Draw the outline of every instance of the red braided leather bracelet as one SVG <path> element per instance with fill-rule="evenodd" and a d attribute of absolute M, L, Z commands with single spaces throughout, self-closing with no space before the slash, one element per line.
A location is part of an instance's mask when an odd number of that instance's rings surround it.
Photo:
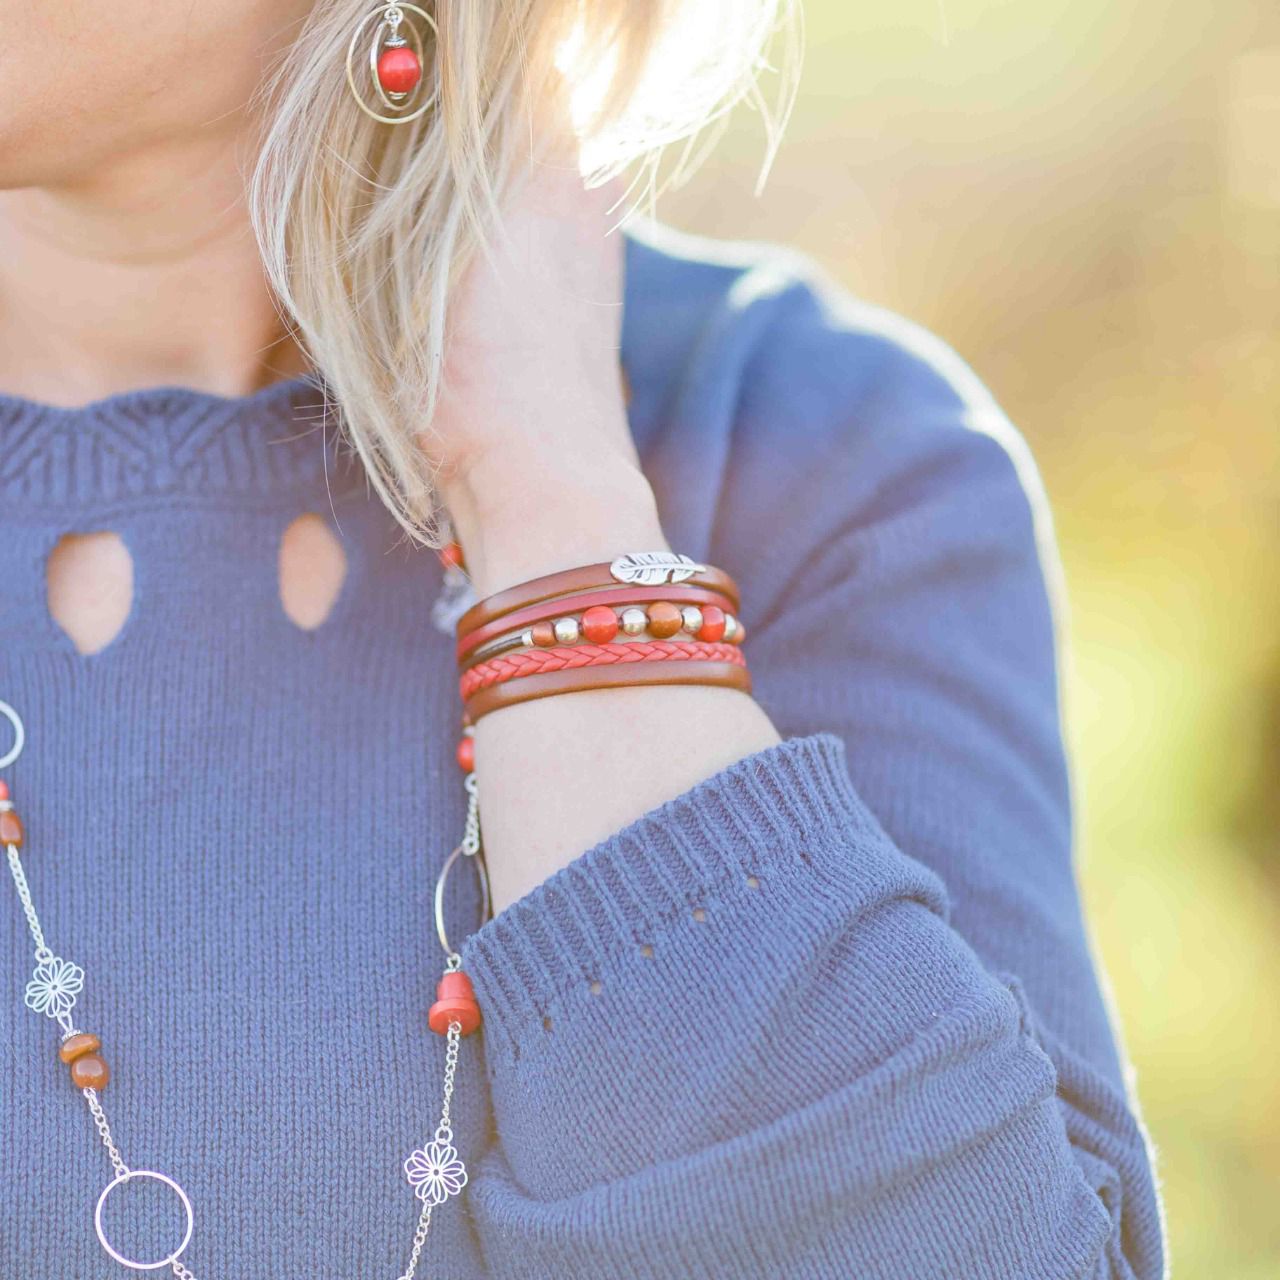
<path fill-rule="evenodd" d="M 646 662 L 681 661 L 719 662 L 745 666 L 745 658 L 740 646 L 723 642 L 654 640 L 611 643 L 602 645 L 585 644 L 523 650 L 503 655 L 476 665 L 464 672 L 460 680 L 460 692 L 464 702 L 480 690 L 512 680 L 555 671 Z"/>

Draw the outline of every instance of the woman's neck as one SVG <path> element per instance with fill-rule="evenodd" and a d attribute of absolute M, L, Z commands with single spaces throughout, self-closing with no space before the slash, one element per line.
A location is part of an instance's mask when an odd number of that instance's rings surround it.
<path fill-rule="evenodd" d="M 227 395 L 243 395 L 304 367 L 299 351 L 285 333 L 266 284 L 243 195 L 244 182 L 235 137 L 220 136 L 194 147 L 189 140 L 153 146 L 87 176 L 72 187 L 0 191 L 0 391 L 44 402 L 71 406 L 138 387 L 174 384 Z"/>

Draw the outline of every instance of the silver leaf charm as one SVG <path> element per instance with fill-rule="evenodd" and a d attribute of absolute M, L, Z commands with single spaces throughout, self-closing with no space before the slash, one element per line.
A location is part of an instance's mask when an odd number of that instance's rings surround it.
<path fill-rule="evenodd" d="M 706 566 L 698 563 L 688 556 L 667 552 L 641 552 L 622 555 L 613 561 L 610 567 L 611 574 L 617 581 L 637 585 L 658 585 L 666 583 L 678 583 L 706 570 Z"/>

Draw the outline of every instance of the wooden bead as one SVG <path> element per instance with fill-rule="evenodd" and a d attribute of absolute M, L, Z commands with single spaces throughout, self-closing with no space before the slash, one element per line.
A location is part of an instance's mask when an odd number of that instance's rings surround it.
<path fill-rule="evenodd" d="M 0 813 L 0 844 L 21 847 L 24 842 L 24 834 L 22 822 L 15 810 L 9 809 Z"/>
<path fill-rule="evenodd" d="M 537 622 L 531 629 L 533 642 L 538 647 L 550 647 L 556 644 L 556 638 L 553 624 L 549 621 Z"/>
<path fill-rule="evenodd" d="M 581 619 L 581 630 L 586 639 L 593 644 L 604 644 L 612 642 L 617 635 L 619 625 L 617 615 L 612 607 L 605 605 L 596 605 L 585 610 Z"/>
<path fill-rule="evenodd" d="M 76 1059 L 71 1065 L 71 1077 L 73 1085 L 79 1089 L 90 1088 L 101 1091 L 107 1084 L 110 1077 L 109 1069 L 103 1059 L 96 1054 L 91 1053 Z"/>
<path fill-rule="evenodd" d="M 97 1053 L 101 1047 L 101 1042 L 96 1035 L 89 1033 L 77 1033 L 64 1040 L 58 1052 L 62 1063 L 71 1064 L 77 1059 L 91 1053 Z"/>
<path fill-rule="evenodd" d="M 673 603 L 661 601 L 649 605 L 647 610 L 648 626 L 651 635 L 659 639 L 666 639 L 676 634 L 682 627 L 683 621 L 681 610 Z"/>
<path fill-rule="evenodd" d="M 697 634 L 698 639 L 707 642 L 719 642 L 725 637 L 726 615 L 720 607 L 710 604 L 702 606 L 702 625 Z"/>

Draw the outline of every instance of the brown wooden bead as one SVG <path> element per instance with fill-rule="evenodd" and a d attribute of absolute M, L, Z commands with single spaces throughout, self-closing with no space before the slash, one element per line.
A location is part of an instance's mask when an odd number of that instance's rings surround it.
<path fill-rule="evenodd" d="M 110 1077 L 110 1072 L 104 1060 L 96 1054 L 88 1054 L 79 1058 L 71 1064 L 71 1079 L 75 1087 L 79 1089 L 91 1088 L 97 1090 L 105 1089 Z"/>
<path fill-rule="evenodd" d="M 647 609 L 648 627 L 651 635 L 659 639 L 667 639 L 676 634 L 684 624 L 681 609 L 671 602 L 661 601 L 650 604 Z"/>
<path fill-rule="evenodd" d="M 8 810 L 0 813 L 0 844 L 22 847 L 24 840 L 23 825 L 16 811 Z"/>
<path fill-rule="evenodd" d="M 536 623 L 531 629 L 533 642 L 536 646 L 543 647 L 553 646 L 557 643 L 554 631 L 554 624 L 548 620 Z"/>
<path fill-rule="evenodd" d="M 62 1063 L 70 1064 L 79 1058 L 91 1053 L 97 1053 L 101 1047 L 100 1039 L 96 1035 L 89 1033 L 77 1033 L 64 1040 L 58 1052 Z"/>

